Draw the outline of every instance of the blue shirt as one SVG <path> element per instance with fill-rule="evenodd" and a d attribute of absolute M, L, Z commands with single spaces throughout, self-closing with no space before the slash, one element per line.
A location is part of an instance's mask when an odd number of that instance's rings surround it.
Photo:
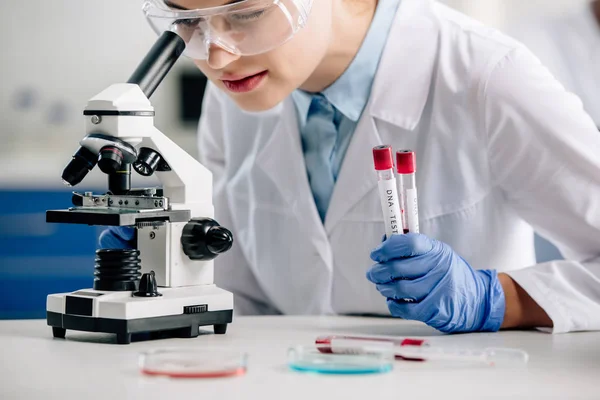
<path fill-rule="evenodd" d="M 379 0 L 373 20 L 365 38 L 357 54 L 345 72 L 331 85 L 321 93 L 333 106 L 335 110 L 334 123 L 337 129 L 337 136 L 334 150 L 330 157 L 331 171 L 336 181 L 346 152 L 357 124 L 369 99 L 372 86 L 379 64 L 400 0 Z M 291 94 L 297 109 L 300 133 L 302 131 L 309 117 L 308 113 L 314 94 L 300 90 L 296 90 Z"/>

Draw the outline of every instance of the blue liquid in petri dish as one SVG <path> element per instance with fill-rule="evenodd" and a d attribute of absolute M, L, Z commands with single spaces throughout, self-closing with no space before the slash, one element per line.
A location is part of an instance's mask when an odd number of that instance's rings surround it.
<path fill-rule="evenodd" d="M 371 374 L 384 373 L 392 371 L 392 366 L 390 365 L 375 366 L 369 367 L 361 367 L 357 366 L 349 367 L 346 365 L 338 365 L 332 362 L 332 364 L 317 366 L 300 365 L 296 364 L 290 364 L 290 368 L 295 371 L 309 373 L 346 375 L 359 374 Z"/>
<path fill-rule="evenodd" d="M 322 374 L 352 375 L 363 374 L 377 374 L 391 372 L 393 368 L 394 359 L 393 354 L 336 354 L 320 352 L 314 349 L 299 346 L 290 350 L 288 354 L 288 365 L 291 370 L 299 372 Z"/>

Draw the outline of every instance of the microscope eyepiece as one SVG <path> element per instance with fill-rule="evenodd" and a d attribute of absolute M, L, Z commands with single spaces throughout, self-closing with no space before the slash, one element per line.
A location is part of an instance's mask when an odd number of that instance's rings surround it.
<path fill-rule="evenodd" d="M 142 176 L 151 176 L 156 170 L 159 165 L 161 158 L 160 154 L 153 150 L 145 147 L 140 149 L 137 160 L 133 164 L 134 169 Z"/>
<path fill-rule="evenodd" d="M 71 161 L 64 170 L 62 176 L 63 181 L 70 186 L 75 186 L 81 182 L 89 172 L 93 169 L 97 162 L 98 155 L 82 146 L 73 156 Z"/>

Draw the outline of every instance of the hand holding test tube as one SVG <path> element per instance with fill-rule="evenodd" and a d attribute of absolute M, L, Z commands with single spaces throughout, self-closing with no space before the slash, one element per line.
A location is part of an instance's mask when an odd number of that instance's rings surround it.
<path fill-rule="evenodd" d="M 373 147 L 373 155 L 375 168 L 378 173 L 378 181 L 380 198 L 386 233 L 386 240 L 394 235 L 412 232 L 419 233 L 418 205 L 415 174 L 416 166 L 415 153 L 410 150 L 402 150 L 397 152 L 396 159 L 396 166 L 400 179 L 400 196 L 398 192 L 397 181 L 395 177 L 392 148 L 388 145 Z M 407 303 L 413 303 L 414 299 L 402 299 Z"/>

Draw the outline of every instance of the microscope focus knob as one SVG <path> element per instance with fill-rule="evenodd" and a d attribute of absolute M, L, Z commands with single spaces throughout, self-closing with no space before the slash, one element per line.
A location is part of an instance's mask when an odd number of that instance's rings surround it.
<path fill-rule="evenodd" d="M 192 260 L 200 260 L 207 261 L 212 260 L 220 254 L 230 250 L 233 244 L 233 235 L 229 230 L 221 226 L 215 221 L 209 218 L 196 218 L 187 223 L 182 232 L 181 242 L 184 253 Z"/>

